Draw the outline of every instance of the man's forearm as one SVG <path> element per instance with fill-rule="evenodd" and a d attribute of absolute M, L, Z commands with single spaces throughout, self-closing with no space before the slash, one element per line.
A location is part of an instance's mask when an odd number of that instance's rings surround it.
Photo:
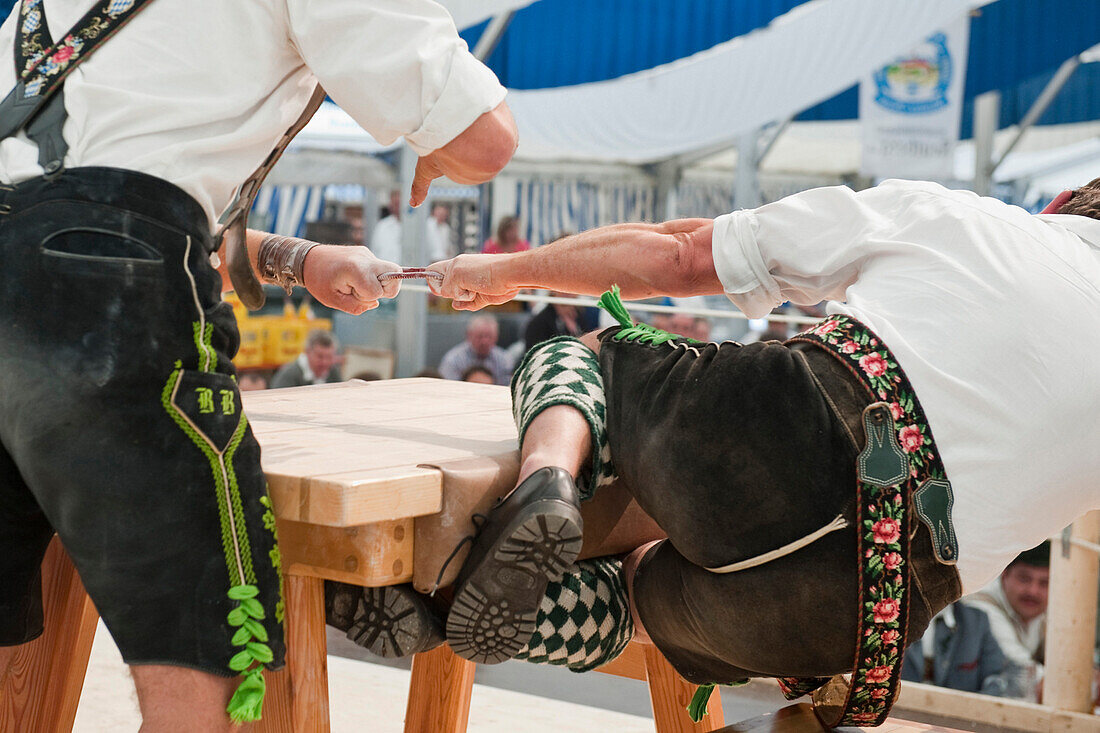
<path fill-rule="evenodd" d="M 710 247 L 712 221 L 708 219 L 686 219 L 657 224 L 622 224 L 603 227 L 571 236 L 528 252 L 493 256 L 493 279 L 499 277 L 514 287 L 534 287 L 597 296 L 613 284 L 620 286 L 624 298 L 637 299 L 660 295 L 685 296 L 722 293 L 722 287 L 714 270 Z"/>

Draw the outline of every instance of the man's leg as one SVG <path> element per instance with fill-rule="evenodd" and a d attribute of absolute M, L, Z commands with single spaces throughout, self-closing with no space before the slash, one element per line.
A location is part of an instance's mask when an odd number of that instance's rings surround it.
<path fill-rule="evenodd" d="M 545 409 L 533 418 L 527 428 L 521 448 L 521 463 L 517 486 L 540 468 L 555 466 L 563 468 L 576 478 L 591 459 L 592 443 L 590 426 L 584 415 L 577 409 L 568 405 L 555 405 Z M 580 342 L 598 355 L 600 345 L 595 331 L 580 338 Z"/>
<path fill-rule="evenodd" d="M 558 582 L 569 570 L 581 547 L 582 522 L 578 502 L 591 496 L 598 486 L 611 480 L 610 457 L 606 449 L 603 387 L 597 357 L 592 349 L 576 338 L 562 337 L 542 343 L 529 352 L 514 375 L 512 385 L 513 408 L 522 448 L 520 481 L 515 490 L 490 512 L 476 539 L 455 585 L 456 592 L 447 622 L 447 638 L 456 653 L 478 663 L 499 663 L 518 654 L 533 635 L 548 583 Z"/>
<path fill-rule="evenodd" d="M 188 733 L 192 731 L 207 731 L 214 733 L 242 730 L 232 723 L 226 713 L 226 707 L 239 681 L 235 678 L 221 677 L 187 668 L 162 665 L 140 665 L 130 667 L 136 688 L 143 721 L 140 733 Z"/>

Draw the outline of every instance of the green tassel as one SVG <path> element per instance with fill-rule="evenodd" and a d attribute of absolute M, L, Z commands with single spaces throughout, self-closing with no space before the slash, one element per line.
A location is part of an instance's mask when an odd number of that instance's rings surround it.
<path fill-rule="evenodd" d="M 242 625 L 248 617 L 247 612 L 239 606 L 230 611 L 227 616 L 227 621 L 231 626 L 238 627 Z"/>
<path fill-rule="evenodd" d="M 246 649 L 250 651 L 253 658 L 258 662 L 266 664 L 273 661 L 273 653 L 269 646 L 259 642 L 251 641 L 246 644 Z"/>
<path fill-rule="evenodd" d="M 687 708 L 688 714 L 692 721 L 696 723 L 700 722 L 707 713 L 707 705 L 710 697 L 715 687 L 715 684 L 705 684 L 698 687 L 694 695 Z"/>
<path fill-rule="evenodd" d="M 249 629 L 242 627 L 237 630 L 232 638 L 231 643 L 235 646 L 243 646 L 252 640 L 253 636 Z"/>
<path fill-rule="evenodd" d="M 603 294 L 598 301 L 598 306 L 614 317 L 623 328 L 628 328 L 634 325 L 634 322 L 622 301 L 620 295 L 620 289 L 617 285 L 613 285 L 611 289 Z"/>
<path fill-rule="evenodd" d="M 228 663 L 229 668 L 236 672 L 243 672 L 253 664 L 254 660 L 252 652 L 245 648 L 234 655 Z"/>
<path fill-rule="evenodd" d="M 231 587 L 227 594 L 230 599 L 235 600 L 242 600 L 256 597 L 259 593 L 258 588 L 254 585 L 244 584 Z"/>
<path fill-rule="evenodd" d="M 238 724 L 248 722 L 259 721 L 262 715 L 262 707 L 265 694 L 265 683 L 262 668 L 258 667 L 248 672 L 243 674 L 243 679 L 230 701 L 226 710 L 233 722 Z"/>
<path fill-rule="evenodd" d="M 253 598 L 248 598 L 240 600 L 240 608 L 244 610 L 249 616 L 255 619 L 265 619 L 265 612 L 262 605 L 258 601 Z"/>

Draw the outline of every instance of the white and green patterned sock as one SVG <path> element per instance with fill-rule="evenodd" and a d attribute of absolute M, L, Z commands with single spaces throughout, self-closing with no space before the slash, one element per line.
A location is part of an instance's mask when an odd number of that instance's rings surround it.
<path fill-rule="evenodd" d="M 581 561 L 567 569 L 561 581 L 549 584 L 537 615 L 535 632 L 526 646 L 515 658 L 537 663 L 564 666 L 575 672 L 589 671 L 610 662 L 621 654 L 634 634 L 620 560 L 608 557 Z"/>
<path fill-rule="evenodd" d="M 555 405 L 569 405 L 581 412 L 590 426 L 593 448 L 593 460 L 590 477 L 580 489 L 581 500 L 589 499 L 598 487 L 609 484 L 615 479 L 606 432 L 606 403 L 598 357 L 575 337 L 558 337 L 539 344 L 529 351 L 515 372 L 511 384 L 514 417 L 518 428 L 521 446 L 528 426 L 542 410 Z"/>

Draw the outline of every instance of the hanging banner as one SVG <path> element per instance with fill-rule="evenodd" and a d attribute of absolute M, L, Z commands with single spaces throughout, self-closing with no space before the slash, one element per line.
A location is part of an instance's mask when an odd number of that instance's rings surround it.
<path fill-rule="evenodd" d="M 862 174 L 874 178 L 897 177 L 915 179 L 946 180 L 952 177 L 954 166 L 954 149 L 958 140 L 967 61 L 970 15 L 965 14 L 952 25 L 932 35 L 910 52 L 902 55 L 861 81 L 859 105 L 862 137 Z"/>

